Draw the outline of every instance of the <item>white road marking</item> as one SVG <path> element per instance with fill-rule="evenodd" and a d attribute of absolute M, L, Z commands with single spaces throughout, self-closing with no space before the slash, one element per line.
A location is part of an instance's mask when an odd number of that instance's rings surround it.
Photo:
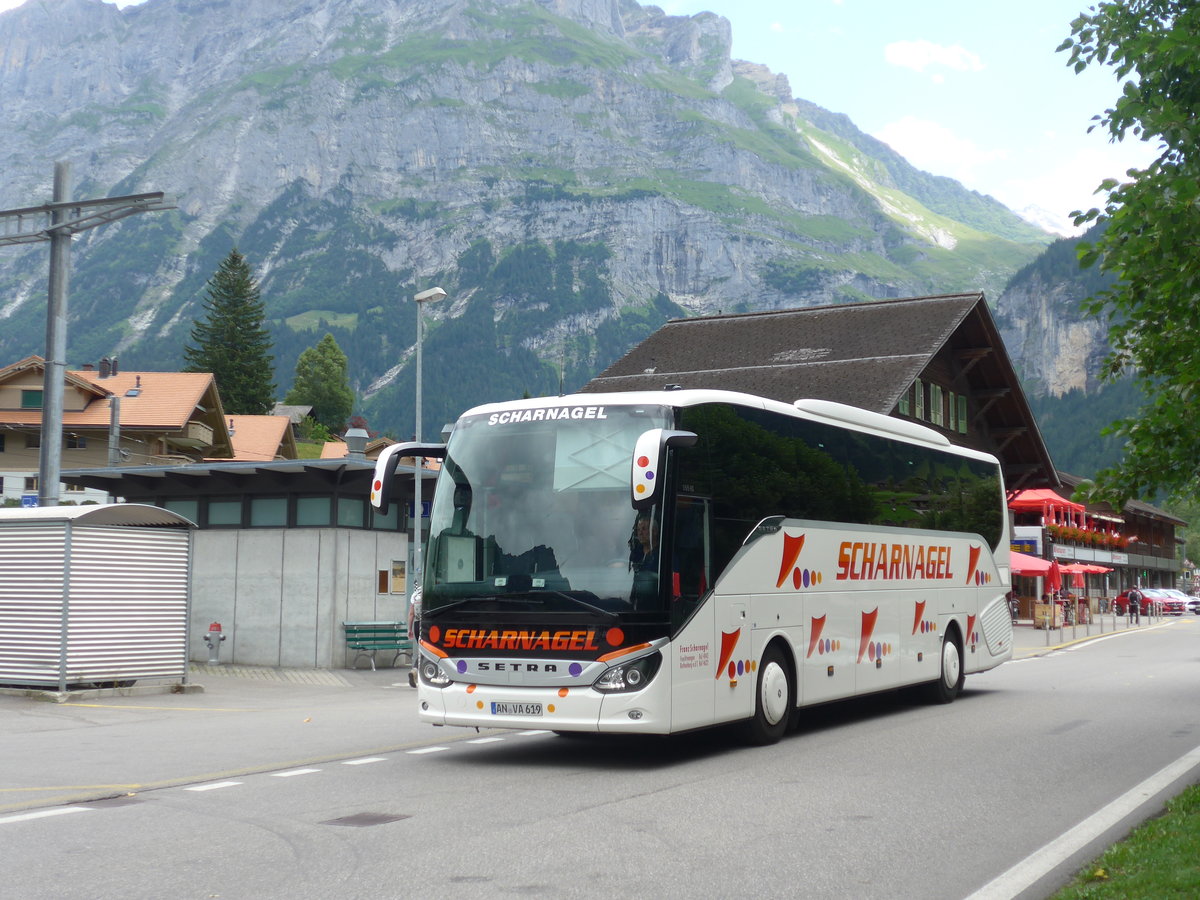
<path fill-rule="evenodd" d="M 542 730 L 531 730 L 519 732 L 520 735 L 525 736 L 532 736 L 537 735 L 548 734 L 552 732 L 546 728 Z"/>
<path fill-rule="evenodd" d="M 184 788 L 184 790 L 198 792 L 220 789 L 239 785 L 243 782 L 235 781 L 225 781 L 195 786 Z"/>
<path fill-rule="evenodd" d="M 434 746 L 407 751 L 408 755 L 419 755 L 439 752 L 447 750 L 450 748 L 443 746 Z"/>
<path fill-rule="evenodd" d="M 298 769 L 274 773 L 270 773 L 272 777 L 284 778 L 289 777 L 320 772 L 322 770 L 315 768 L 301 768 L 303 769 Z"/>
<path fill-rule="evenodd" d="M 351 766 L 368 764 L 378 762 L 387 761 L 382 757 L 371 757 L 367 758 L 363 758 L 352 760 L 343 761 L 342 764 Z"/>
<path fill-rule="evenodd" d="M 503 741 L 505 739 L 498 737 L 487 737 L 469 740 L 466 743 L 477 744 L 484 744 Z"/>
<path fill-rule="evenodd" d="M 1016 896 L 1084 846 L 1136 810 L 1149 799 L 1200 764 L 1200 747 L 1197 747 L 1142 782 L 969 896 L 966 900 L 1002 900 Z"/>
<path fill-rule="evenodd" d="M 26 821 L 72 813 L 92 811 L 90 808 L 80 807 L 60 807 L 51 809 L 0 817 L 0 824 L 4 824 L 22 821 Z"/>

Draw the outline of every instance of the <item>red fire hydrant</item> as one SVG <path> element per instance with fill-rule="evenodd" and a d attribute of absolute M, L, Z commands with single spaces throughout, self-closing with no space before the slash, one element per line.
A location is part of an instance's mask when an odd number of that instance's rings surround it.
<path fill-rule="evenodd" d="M 222 625 L 218 622 L 213 622 L 209 627 L 205 640 L 207 646 L 209 650 L 208 664 L 220 664 L 219 654 L 220 644 L 226 640 L 226 636 L 222 631 Z"/>

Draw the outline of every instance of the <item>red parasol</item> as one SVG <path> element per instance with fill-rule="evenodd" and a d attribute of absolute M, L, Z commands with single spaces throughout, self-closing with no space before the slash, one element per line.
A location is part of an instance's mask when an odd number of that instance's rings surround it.
<path fill-rule="evenodd" d="M 1060 567 L 1057 561 L 1053 561 L 1051 564 L 1047 573 L 1047 586 L 1052 591 L 1057 591 L 1061 589 L 1062 585 L 1062 575 Z"/>

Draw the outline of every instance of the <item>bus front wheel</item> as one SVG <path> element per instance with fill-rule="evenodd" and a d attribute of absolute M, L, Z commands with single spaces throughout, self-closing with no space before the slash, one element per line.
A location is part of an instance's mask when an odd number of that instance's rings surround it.
<path fill-rule="evenodd" d="M 965 679 L 961 642 L 956 631 L 951 631 L 947 633 L 942 643 L 940 672 L 937 680 L 929 684 L 927 695 L 929 700 L 934 703 L 944 704 L 952 702 L 961 690 Z"/>
<path fill-rule="evenodd" d="M 747 724 L 747 735 L 750 741 L 756 744 L 764 745 L 777 742 L 787 730 L 794 700 L 789 666 L 778 647 L 772 646 L 765 654 L 759 667 L 756 689 L 755 712 Z"/>

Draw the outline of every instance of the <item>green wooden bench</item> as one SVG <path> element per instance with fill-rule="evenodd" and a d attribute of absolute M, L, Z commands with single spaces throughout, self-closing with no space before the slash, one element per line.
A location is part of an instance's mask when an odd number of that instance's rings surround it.
<path fill-rule="evenodd" d="M 357 622 L 343 621 L 343 625 L 348 649 L 358 651 L 351 666 L 356 669 L 359 658 L 369 656 L 372 670 L 375 670 L 375 657 L 378 650 L 394 651 L 392 666 L 396 666 L 396 661 L 403 655 L 407 655 L 412 660 L 413 646 L 406 623 L 395 621 L 365 621 Z"/>

